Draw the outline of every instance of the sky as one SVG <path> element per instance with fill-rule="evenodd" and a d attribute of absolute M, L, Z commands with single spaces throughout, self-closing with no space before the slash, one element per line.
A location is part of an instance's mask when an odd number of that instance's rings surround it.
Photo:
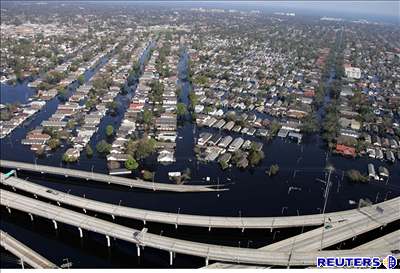
<path fill-rule="evenodd" d="M 275 1 L 271 2 L 259 2 L 259 4 L 264 5 L 269 5 L 300 9 L 306 9 L 312 11 L 328 11 L 338 13 L 342 12 L 346 13 L 361 14 L 380 15 L 385 16 L 400 16 L 400 10 L 399 1 Z"/>

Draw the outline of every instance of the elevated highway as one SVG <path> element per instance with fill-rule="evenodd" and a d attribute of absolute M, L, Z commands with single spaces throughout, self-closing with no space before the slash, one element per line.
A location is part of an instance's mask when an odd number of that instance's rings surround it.
<path fill-rule="evenodd" d="M 109 184 L 113 184 L 133 188 L 139 188 L 156 191 L 185 192 L 210 192 L 228 190 L 225 188 L 215 188 L 215 185 L 182 185 L 150 182 L 139 179 L 133 179 L 108 175 L 104 174 L 79 170 L 50 166 L 4 160 L 0 160 L 0 167 L 35 172 L 39 172 L 43 174 L 49 174 L 58 175 L 66 177 L 71 177 L 101 182 Z"/>
<path fill-rule="evenodd" d="M 22 211 L 49 219 L 53 221 L 55 228 L 57 228 L 57 222 L 61 222 L 78 228 L 82 237 L 82 230 L 87 230 L 103 234 L 108 238 L 112 237 L 134 243 L 137 245 L 138 254 L 140 255 L 140 246 L 145 246 L 167 251 L 170 253 L 170 263 L 172 264 L 174 253 L 179 253 L 206 258 L 206 265 L 210 260 L 261 265 L 295 265 L 299 266 L 314 265 L 317 257 L 322 256 L 352 257 L 357 256 L 370 256 L 385 257 L 391 253 L 388 249 L 341 250 L 336 251 L 295 251 L 291 252 L 287 251 L 272 251 L 256 249 L 240 248 L 208 244 L 176 239 L 140 231 L 66 209 L 4 190 L 0 190 L 0 197 L 1 205 L 14 209 Z"/>
<path fill-rule="evenodd" d="M 139 220 L 146 222 L 155 222 L 169 224 L 177 226 L 181 225 L 214 228 L 235 228 L 242 229 L 283 228 L 300 226 L 315 226 L 322 225 L 328 218 L 333 223 L 345 222 L 351 219 L 357 219 L 364 216 L 365 212 L 369 210 L 375 213 L 376 207 L 387 208 L 400 206 L 400 197 L 396 198 L 365 208 L 329 213 L 324 215 L 320 214 L 297 216 L 267 217 L 239 217 L 207 216 L 170 213 L 139 209 L 112 204 L 84 198 L 69 194 L 46 187 L 21 179 L 14 177 L 5 178 L 1 173 L 1 183 L 20 190 L 31 193 L 37 196 L 41 196 L 59 203 L 60 204 L 67 204 L 75 207 L 106 214 Z"/>
<path fill-rule="evenodd" d="M 12 236 L 1 230 L 0 231 L 0 244 L 2 247 L 16 256 L 20 259 L 22 263 L 26 263 L 34 268 L 39 269 L 51 269 L 58 268 L 57 266 L 36 252 L 14 238 Z"/>
<path fill-rule="evenodd" d="M 393 232 L 376 239 L 364 244 L 358 247 L 354 248 L 358 250 L 373 248 L 383 248 L 397 250 L 395 249 L 400 250 L 400 229 L 398 230 Z"/>

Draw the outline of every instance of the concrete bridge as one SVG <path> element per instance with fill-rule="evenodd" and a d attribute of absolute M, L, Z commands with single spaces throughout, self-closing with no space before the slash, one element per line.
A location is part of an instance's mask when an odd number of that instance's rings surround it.
<path fill-rule="evenodd" d="M 222 187 L 220 188 L 215 185 L 182 185 L 150 182 L 139 179 L 133 179 L 108 175 L 104 174 L 73 169 L 42 165 L 20 162 L 4 160 L 0 160 L 0 167 L 35 172 L 39 172 L 43 174 L 49 174 L 58 175 L 66 177 L 71 177 L 117 185 L 133 188 L 139 188 L 156 191 L 185 192 L 204 192 L 223 191 L 228 189 Z"/>
<path fill-rule="evenodd" d="M 300 266 L 314 265 L 317 257 L 324 256 L 347 257 L 364 256 L 385 257 L 391 253 L 390 249 L 379 248 L 375 249 L 348 250 L 320 251 L 303 251 L 299 250 L 291 251 L 275 251 L 258 249 L 240 248 L 208 244 L 176 239 L 149 233 L 144 230 L 140 231 L 103 220 L 53 205 L 4 190 L 0 190 L 0 197 L 1 205 L 5 206 L 11 214 L 11 209 L 19 210 L 30 214 L 32 220 L 34 215 L 40 216 L 51 220 L 54 224 L 54 228 L 58 228 L 58 222 L 77 227 L 79 231 L 80 236 L 83 237 L 83 231 L 86 230 L 106 235 L 108 247 L 109 246 L 111 237 L 127 241 L 136 244 L 137 249 L 137 253 L 140 257 L 140 248 L 145 246 L 167 251 L 170 253 L 170 264 L 172 264 L 175 253 L 179 253 L 201 257 L 205 257 L 207 265 L 209 260 L 236 263 L 263 265 Z M 397 217 L 392 216 L 394 210 L 398 210 L 398 204 L 392 204 L 386 211 L 386 209 L 378 216 L 365 214 L 364 217 L 360 216 L 363 223 L 378 222 L 382 225 L 392 221 Z"/>
<path fill-rule="evenodd" d="M 26 263 L 32 267 L 38 269 L 47 269 L 58 268 L 57 266 L 39 254 L 14 238 L 12 236 L 1 230 L 0 231 L 0 245 L 5 249 L 13 254 L 21 260 L 21 264 L 24 269 L 24 263 Z"/>
<path fill-rule="evenodd" d="M 55 201 L 58 205 L 65 204 L 80 208 L 85 212 L 88 210 L 111 215 L 113 218 L 117 216 L 139 220 L 145 222 L 155 222 L 174 225 L 178 227 L 179 225 L 212 228 L 225 228 L 252 229 L 267 229 L 310 226 L 316 226 L 321 225 L 330 218 L 330 223 L 340 223 L 355 219 L 359 219 L 360 216 L 364 216 L 366 210 L 376 211 L 376 207 L 389 208 L 395 204 L 400 205 L 400 197 L 395 198 L 367 208 L 355 209 L 344 211 L 322 214 L 295 216 L 267 217 L 241 217 L 207 216 L 182 214 L 162 212 L 128 207 L 102 202 L 69 194 L 14 177 L 5 178 L 1 173 L 1 183 L 20 190 L 31 193 L 35 196 L 40 196 Z"/>

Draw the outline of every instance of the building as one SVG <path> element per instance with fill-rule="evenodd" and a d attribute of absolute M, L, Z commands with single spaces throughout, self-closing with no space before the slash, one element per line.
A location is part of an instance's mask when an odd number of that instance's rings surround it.
<path fill-rule="evenodd" d="M 353 67 L 349 66 L 351 67 L 345 67 L 345 74 L 348 78 L 359 79 L 361 78 L 361 72 L 360 68 Z"/>
<path fill-rule="evenodd" d="M 356 153 L 355 148 L 346 146 L 347 145 L 337 144 L 336 147 L 336 152 L 345 156 L 350 156 L 355 157 L 356 155 Z"/>

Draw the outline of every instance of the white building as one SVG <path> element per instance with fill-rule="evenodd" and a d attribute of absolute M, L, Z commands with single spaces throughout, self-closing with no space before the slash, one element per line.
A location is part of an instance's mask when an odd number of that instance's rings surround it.
<path fill-rule="evenodd" d="M 360 79 L 361 77 L 361 72 L 360 68 L 352 67 L 345 67 L 345 75 L 349 78 Z"/>

